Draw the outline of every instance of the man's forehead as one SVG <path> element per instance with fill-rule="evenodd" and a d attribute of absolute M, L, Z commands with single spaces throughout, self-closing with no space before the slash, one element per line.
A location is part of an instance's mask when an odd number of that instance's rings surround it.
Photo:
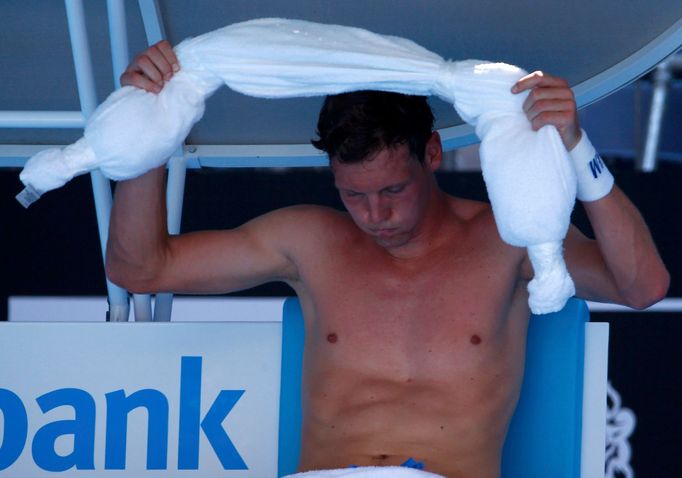
<path fill-rule="evenodd" d="M 376 159 L 354 163 L 350 163 L 336 162 L 332 168 L 336 187 L 340 189 L 346 189 L 360 192 L 364 191 L 379 190 L 402 183 L 409 180 L 415 172 L 414 168 L 419 166 L 417 162 L 412 163 L 412 160 L 403 160 L 395 158 Z"/>

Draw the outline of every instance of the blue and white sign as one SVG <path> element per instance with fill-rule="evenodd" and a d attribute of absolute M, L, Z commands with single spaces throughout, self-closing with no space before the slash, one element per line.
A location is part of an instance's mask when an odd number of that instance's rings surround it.
<path fill-rule="evenodd" d="M 12 323 L 0 323 L 0 476 L 25 477 L 137 476 L 194 477 L 270 477 L 277 475 L 277 442 L 281 349 L 281 322 L 181 323 Z"/>

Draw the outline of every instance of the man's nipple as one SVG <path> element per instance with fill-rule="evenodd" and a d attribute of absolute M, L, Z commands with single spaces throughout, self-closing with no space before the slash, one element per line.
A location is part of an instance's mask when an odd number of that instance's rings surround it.
<path fill-rule="evenodd" d="M 331 333 L 327 335 L 327 341 L 330 343 L 335 343 L 338 341 L 338 337 L 336 333 Z"/>

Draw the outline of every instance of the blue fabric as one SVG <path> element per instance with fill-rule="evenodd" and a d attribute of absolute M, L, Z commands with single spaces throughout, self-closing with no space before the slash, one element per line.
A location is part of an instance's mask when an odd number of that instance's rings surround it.
<path fill-rule="evenodd" d="M 589 312 L 584 301 L 572 298 L 560 312 L 545 315 L 531 316 L 528 332 L 524 378 L 520 399 L 512 419 L 503 451 L 502 464 L 502 478 L 545 478 L 549 476 L 557 478 L 578 478 L 580 474 L 580 454 L 581 450 L 584 341 L 585 323 L 589 321 Z"/>
<path fill-rule="evenodd" d="M 571 298 L 561 312 L 530 317 L 528 334 L 525 371 L 520 400 L 512 420 L 504 448 L 502 462 L 502 478 L 578 478 L 580 471 L 581 422 L 582 412 L 582 379 L 584 348 L 584 324 L 590 319 L 585 301 Z M 300 450 L 301 402 L 300 388 L 303 352 L 304 328 L 300 306 L 297 298 L 288 298 L 284 304 L 282 363 L 282 384 L 280 406 L 279 476 L 295 473 Z"/>
<path fill-rule="evenodd" d="M 400 466 L 408 468 L 424 470 L 424 463 L 421 461 L 417 461 L 412 458 L 410 458 L 407 460 L 402 464 Z"/>
<path fill-rule="evenodd" d="M 420 461 L 417 461 L 411 457 L 405 461 L 405 462 L 400 465 L 400 467 L 423 470 L 424 468 L 424 463 Z M 347 468 L 358 468 L 358 466 L 356 465 L 351 465 Z"/>
<path fill-rule="evenodd" d="M 297 468 L 300 451 L 302 414 L 301 405 L 301 378 L 303 359 L 304 337 L 304 326 L 302 312 L 297 298 L 288 298 L 285 302 L 283 308 L 283 323 L 282 364 L 280 400 L 279 448 L 278 465 L 278 476 L 282 476 L 295 473 Z"/>

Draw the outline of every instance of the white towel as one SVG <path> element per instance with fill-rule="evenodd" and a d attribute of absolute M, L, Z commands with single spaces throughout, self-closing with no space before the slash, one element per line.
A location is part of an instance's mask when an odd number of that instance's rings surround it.
<path fill-rule="evenodd" d="M 203 114 L 205 99 L 224 83 L 234 90 L 253 96 L 273 98 L 330 94 L 356 90 L 380 90 L 421 95 L 435 94 L 452 103 L 464 120 L 474 125 L 481 140 L 482 168 L 498 229 L 503 240 L 514 246 L 527 247 L 536 274 L 529 287 L 531 309 L 535 314 L 560 310 L 575 289 L 563 262 L 562 241 L 567 231 L 575 198 L 576 179 L 559 135 L 553 127 L 546 127 L 534 133 L 521 107 L 527 93 L 513 95 L 509 90 L 526 72 L 512 65 L 474 61 L 450 62 L 406 39 L 375 34 L 361 29 L 284 19 L 260 19 L 232 25 L 183 42 L 175 48 L 182 67 L 158 95 L 126 86 L 112 94 L 87 121 L 83 140 L 62 150 L 54 149 L 41 152 L 28 161 L 20 177 L 27 188 L 19 197 L 26 206 L 45 192 L 61 186 L 76 175 L 98 167 L 109 178 L 118 180 L 135 177 L 164 163 Z"/>
<path fill-rule="evenodd" d="M 444 478 L 443 476 L 417 469 L 396 466 L 380 467 L 373 466 L 371 467 L 345 468 L 341 469 L 312 471 L 288 475 L 282 478 L 319 478 L 340 477 L 363 478 Z"/>

